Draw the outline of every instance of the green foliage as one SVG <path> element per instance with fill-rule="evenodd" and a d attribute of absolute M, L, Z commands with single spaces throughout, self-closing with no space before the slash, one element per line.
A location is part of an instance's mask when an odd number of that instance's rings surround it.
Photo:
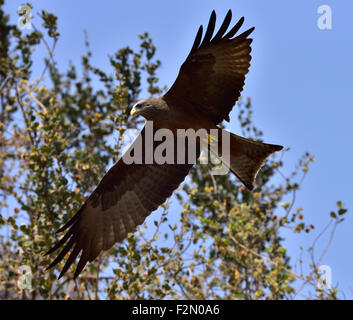
<path fill-rule="evenodd" d="M 139 97 L 143 86 L 150 95 L 160 95 L 165 89 L 159 87 L 156 74 L 162 62 L 155 59 L 156 49 L 147 32 L 139 36 L 141 46 L 135 50 L 129 47 L 121 48 L 109 58 L 113 75 L 107 73 L 91 64 L 91 53 L 87 39 L 85 43 L 86 51 L 81 60 L 81 72 L 71 63 L 65 72 L 59 70 L 53 54 L 59 37 L 57 16 L 43 10 L 40 15 L 43 22 L 41 28 L 23 32 L 9 23 L 8 17 L 1 9 L 4 0 L 0 0 L 0 205 L 0 298 L 90 299 L 106 297 L 110 299 L 142 298 L 261 299 L 293 298 L 299 293 L 294 284 L 299 281 L 313 286 L 318 298 L 337 298 L 337 289 L 323 290 L 317 288 L 319 262 L 314 260 L 312 247 L 313 262 L 307 275 L 295 274 L 281 236 L 281 231 L 285 228 L 296 232 L 311 232 L 315 227 L 304 223 L 303 208 L 294 208 L 295 197 L 314 157 L 306 153 L 291 175 L 286 178 L 281 172 L 285 152 L 267 162 L 259 175 L 255 190 L 249 193 L 233 176 L 211 176 L 209 167 L 203 165 L 193 168 L 189 179 L 177 192 L 176 196 L 182 208 L 177 223 L 170 221 L 170 202 L 162 206 L 163 212 L 153 213 L 154 224 L 140 226 L 137 232 L 86 267 L 79 280 L 72 280 L 72 268 L 67 277 L 59 281 L 55 279 L 62 264 L 54 271 L 44 271 L 51 258 L 42 255 L 61 237 L 54 232 L 73 215 L 96 185 L 107 169 L 121 154 L 122 144 L 121 137 L 127 128 L 136 128 L 141 122 L 129 117 L 130 108 Z M 251 121 L 252 107 L 250 100 L 238 104 L 239 123 L 245 136 L 261 140 L 262 134 Z M 39 77 L 32 73 L 33 49 L 41 44 L 47 49 L 48 56 L 45 60 L 45 68 Z M 32 290 L 21 290 L 19 283 L 21 266 L 30 266 Z M 338 212 L 331 212 L 334 227 L 343 220 L 346 209 L 338 202 Z"/>

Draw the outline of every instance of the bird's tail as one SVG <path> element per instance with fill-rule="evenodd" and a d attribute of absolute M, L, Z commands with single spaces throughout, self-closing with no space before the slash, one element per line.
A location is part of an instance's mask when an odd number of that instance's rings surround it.
<path fill-rule="evenodd" d="M 282 149 L 283 147 L 279 145 L 267 144 L 261 142 L 250 140 L 228 132 L 219 128 L 222 138 L 217 140 L 218 150 L 223 150 L 222 142 L 224 139 L 224 133 L 229 134 L 228 138 L 229 144 L 229 156 L 224 157 L 223 154 L 220 158 L 224 165 L 230 169 L 244 184 L 249 190 L 253 190 L 256 176 L 267 158 L 273 153 Z"/>

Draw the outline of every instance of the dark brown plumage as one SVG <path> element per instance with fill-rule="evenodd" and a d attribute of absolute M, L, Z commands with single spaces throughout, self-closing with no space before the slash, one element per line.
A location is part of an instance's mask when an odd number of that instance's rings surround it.
<path fill-rule="evenodd" d="M 193 164 L 176 165 L 166 164 L 162 165 L 154 164 L 147 165 L 135 164 L 128 165 L 120 160 L 110 169 L 84 204 L 74 216 L 58 232 L 68 230 L 64 237 L 51 249 L 46 253 L 49 254 L 64 245 L 64 248 L 48 268 L 55 266 L 73 248 L 61 273 L 60 277 L 67 271 L 78 255 L 82 251 L 74 276 L 77 277 L 88 261 L 93 261 L 101 251 L 111 248 L 114 243 L 122 241 L 128 233 L 135 230 L 136 226 L 140 225 L 150 213 L 158 208 L 172 193 L 184 179 Z M 141 133 L 142 148 L 145 149 L 145 129 Z M 134 149 L 133 144 L 129 150 Z M 155 147 L 160 143 L 155 143 Z"/>
<path fill-rule="evenodd" d="M 251 50 L 250 44 L 253 40 L 246 37 L 251 34 L 254 28 L 250 29 L 233 39 L 232 38 L 240 28 L 245 20 L 242 17 L 235 26 L 227 33 L 225 33 L 230 23 L 232 15 L 230 9 L 217 34 L 211 40 L 215 25 L 216 16 L 213 10 L 205 36 L 201 44 L 202 26 L 200 27 L 192 48 L 188 57 L 181 67 L 179 74 L 176 81 L 164 97 L 166 101 L 170 100 L 174 101 L 179 100 L 181 104 L 185 101 L 187 101 L 211 118 L 216 125 L 225 119 L 229 121 L 229 113 L 239 97 L 244 85 L 245 77 L 249 69 L 251 58 L 250 54 Z"/>
<path fill-rule="evenodd" d="M 234 38 L 244 21 L 244 17 L 226 34 L 231 21 L 231 11 L 229 10 L 218 32 L 213 36 L 215 27 L 216 15 L 213 10 L 204 38 L 202 40 L 202 25 L 198 31 L 192 48 L 186 60 L 181 67 L 175 83 L 163 97 L 139 101 L 132 109 L 132 114 L 139 114 L 152 121 L 155 129 L 168 128 L 175 133 L 177 129 L 192 129 L 197 130 L 201 128 L 222 130 L 215 126 L 225 119 L 229 121 L 229 113 L 240 96 L 250 64 L 251 40 L 247 38 L 254 29 L 254 27 Z M 150 213 L 158 208 L 172 193 L 185 178 L 193 164 L 126 164 L 120 159 L 105 175 L 95 190 L 75 215 L 58 232 L 67 231 L 63 238 L 46 253 L 51 253 L 62 247 L 61 252 L 47 268 L 53 267 L 63 259 L 70 250 L 72 250 L 59 277 L 65 274 L 81 252 L 81 254 L 74 276 L 78 276 L 88 261 L 92 261 L 104 250 L 111 248 L 114 243 L 122 241 L 129 232 L 135 231 L 137 226 L 141 224 Z M 283 147 L 253 141 L 231 134 L 230 146 L 231 157 L 227 166 L 249 189 L 253 188 L 255 176 L 268 156 Z M 145 136 L 145 129 L 142 129 L 141 136 Z M 154 149 L 160 144 L 155 142 Z"/>

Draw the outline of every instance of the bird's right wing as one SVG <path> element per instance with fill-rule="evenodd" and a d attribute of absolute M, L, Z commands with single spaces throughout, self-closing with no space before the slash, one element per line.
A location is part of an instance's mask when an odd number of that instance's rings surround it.
<path fill-rule="evenodd" d="M 63 259 L 71 249 L 71 253 L 59 277 L 63 276 L 75 260 L 77 256 L 81 254 L 74 276 L 77 277 L 88 261 L 92 261 L 104 250 L 111 248 L 115 243 L 123 240 L 129 232 L 134 232 L 137 226 L 141 224 L 150 213 L 158 208 L 172 193 L 184 179 L 193 164 L 135 164 L 137 163 L 127 164 L 121 158 L 105 175 L 95 190 L 79 210 L 58 232 L 68 230 L 61 240 L 46 253 L 49 254 L 62 247 L 62 250 L 48 268 L 52 268 Z M 142 151 L 145 151 L 145 128 L 141 131 Z M 137 138 L 127 152 L 136 147 Z"/>

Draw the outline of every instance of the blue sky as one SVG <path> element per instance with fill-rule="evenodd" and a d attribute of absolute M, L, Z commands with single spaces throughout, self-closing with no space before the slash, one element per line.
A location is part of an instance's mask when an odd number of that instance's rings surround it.
<path fill-rule="evenodd" d="M 110 72 L 108 56 L 123 46 L 137 47 L 137 33 L 149 32 L 157 48 L 157 58 L 163 62 L 159 75 L 161 84 L 171 86 L 181 65 L 190 49 L 199 24 L 207 24 L 212 9 L 216 10 L 219 24 L 228 10 L 232 8 L 234 21 L 244 15 L 245 20 L 244 29 L 255 26 L 252 56 L 252 63 L 242 97 L 252 97 L 255 124 L 265 132 L 264 140 L 269 143 L 281 144 L 292 149 L 285 156 L 285 172 L 289 173 L 305 150 L 315 155 L 316 160 L 297 195 L 296 206 L 303 207 L 306 221 L 315 225 L 316 229 L 311 235 L 287 237 L 286 244 L 294 261 L 299 255 L 298 247 L 309 247 L 314 239 L 329 221 L 329 212 L 336 208 L 336 201 L 341 199 L 349 211 L 353 210 L 353 150 L 352 146 L 353 94 L 352 82 L 353 68 L 353 32 L 352 23 L 353 1 L 311 0 L 286 1 L 280 0 L 224 0 L 220 1 L 202 0 L 184 1 L 140 0 L 122 1 L 104 0 L 98 1 L 39 0 L 30 2 L 34 5 L 34 13 L 44 9 L 57 15 L 61 37 L 56 49 L 56 57 L 61 67 L 65 68 L 70 60 L 79 65 L 84 43 L 83 29 L 87 30 L 93 54 L 92 63 Z M 333 283 L 337 283 L 347 297 L 353 298 L 353 279 L 351 272 L 353 265 L 353 247 L 352 218 L 349 212 L 344 223 L 339 226 L 338 231 L 323 263 L 331 267 Z M 320 15 L 316 12 L 321 5 L 329 5 L 332 10 L 332 30 L 320 30 L 316 24 Z M 17 9 L 22 1 L 12 0 L 5 3 L 5 8 L 12 16 L 12 22 L 17 20 Z M 236 111 L 232 110 L 230 127 L 236 134 Z M 41 62 L 34 66 L 38 73 L 42 70 Z M 37 51 L 38 61 L 43 53 Z"/>

